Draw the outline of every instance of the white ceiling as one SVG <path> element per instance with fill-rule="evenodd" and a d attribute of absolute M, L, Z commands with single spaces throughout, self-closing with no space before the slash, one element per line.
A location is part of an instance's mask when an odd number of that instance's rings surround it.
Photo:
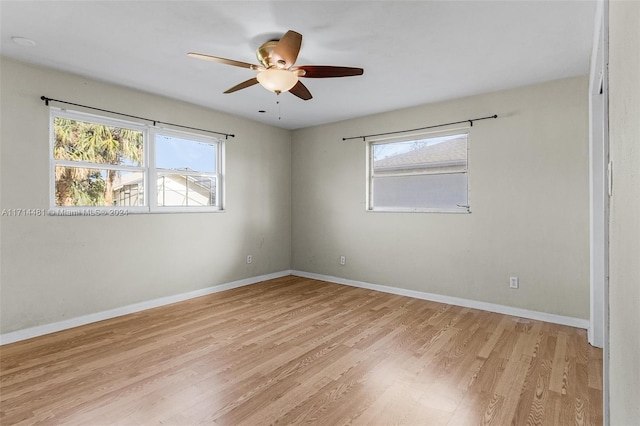
<path fill-rule="evenodd" d="M 1 55 L 186 101 L 285 128 L 293 129 L 412 106 L 588 73 L 594 23 L 595 1 L 506 1 L 152 1 L 11 1 L 1 0 Z M 254 51 L 262 42 L 283 34 L 291 28 L 305 36 L 296 65 L 331 65 L 363 67 L 364 76 L 328 79 L 302 79 L 315 98 L 305 102 L 288 93 L 277 96 L 257 85 L 232 94 L 222 94 L 225 90 L 254 76 L 254 71 L 186 57 L 186 53 L 193 51 L 257 64 Z M 28 37 L 38 44 L 34 47 L 23 47 L 11 41 L 12 36 Z M 70 93 L 64 100 L 74 101 Z"/>

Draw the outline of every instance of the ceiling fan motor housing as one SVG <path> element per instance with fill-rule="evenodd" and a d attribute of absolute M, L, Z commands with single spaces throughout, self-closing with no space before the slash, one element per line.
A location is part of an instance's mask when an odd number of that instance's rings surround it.
<path fill-rule="evenodd" d="M 275 48 L 278 43 L 278 40 L 272 40 L 264 43 L 256 50 L 256 56 L 261 65 L 267 68 L 273 67 L 284 68 L 285 63 L 282 60 L 278 62 L 272 59 L 272 55 Z"/>

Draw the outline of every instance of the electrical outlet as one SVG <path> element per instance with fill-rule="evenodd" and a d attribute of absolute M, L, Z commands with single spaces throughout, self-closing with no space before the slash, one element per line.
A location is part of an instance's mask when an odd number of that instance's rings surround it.
<path fill-rule="evenodd" d="M 247 255 L 247 256 L 246 260 L 247 264 L 251 264 L 252 262 L 252 255 Z"/>
<path fill-rule="evenodd" d="M 345 265 L 346 263 L 346 257 L 344 256 L 340 256 L 340 265 Z"/>
<path fill-rule="evenodd" d="M 518 277 L 511 276 L 509 280 L 509 287 L 513 289 L 518 289 L 519 287 L 519 281 Z"/>

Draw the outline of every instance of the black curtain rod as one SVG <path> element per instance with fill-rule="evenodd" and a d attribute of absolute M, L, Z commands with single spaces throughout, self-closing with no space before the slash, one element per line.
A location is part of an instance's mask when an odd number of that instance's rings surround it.
<path fill-rule="evenodd" d="M 204 129 L 180 125 L 173 123 L 165 122 L 138 116 L 126 114 L 122 113 L 75 103 L 70 102 L 46 97 L 47 96 L 41 96 L 41 100 L 48 106 L 50 102 L 56 102 L 64 104 L 76 106 L 89 109 L 108 113 L 141 120 L 152 122 L 154 126 L 157 124 L 163 124 L 181 128 L 205 132 L 225 136 L 225 140 L 231 137 L 235 137 L 235 135 L 226 133 L 220 132 Z"/>
<path fill-rule="evenodd" d="M 489 116 L 471 119 L 448 123 L 435 125 L 424 127 L 412 129 L 396 131 L 374 134 L 342 138 L 343 141 L 355 139 L 361 139 L 365 140 L 369 137 L 381 136 L 397 134 L 422 130 L 430 129 L 434 128 L 447 126 L 456 124 L 469 123 L 472 128 L 473 122 L 483 120 L 490 119 L 494 119 L 498 117 L 497 115 L 493 115 Z"/>

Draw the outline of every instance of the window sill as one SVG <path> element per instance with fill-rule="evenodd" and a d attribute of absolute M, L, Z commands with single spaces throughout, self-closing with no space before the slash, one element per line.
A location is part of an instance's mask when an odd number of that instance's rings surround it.
<path fill-rule="evenodd" d="M 376 213 L 432 213 L 467 214 L 471 214 L 470 209 L 464 208 L 451 208 L 449 209 L 443 208 L 382 208 L 371 208 L 366 210 L 367 212 Z"/>

